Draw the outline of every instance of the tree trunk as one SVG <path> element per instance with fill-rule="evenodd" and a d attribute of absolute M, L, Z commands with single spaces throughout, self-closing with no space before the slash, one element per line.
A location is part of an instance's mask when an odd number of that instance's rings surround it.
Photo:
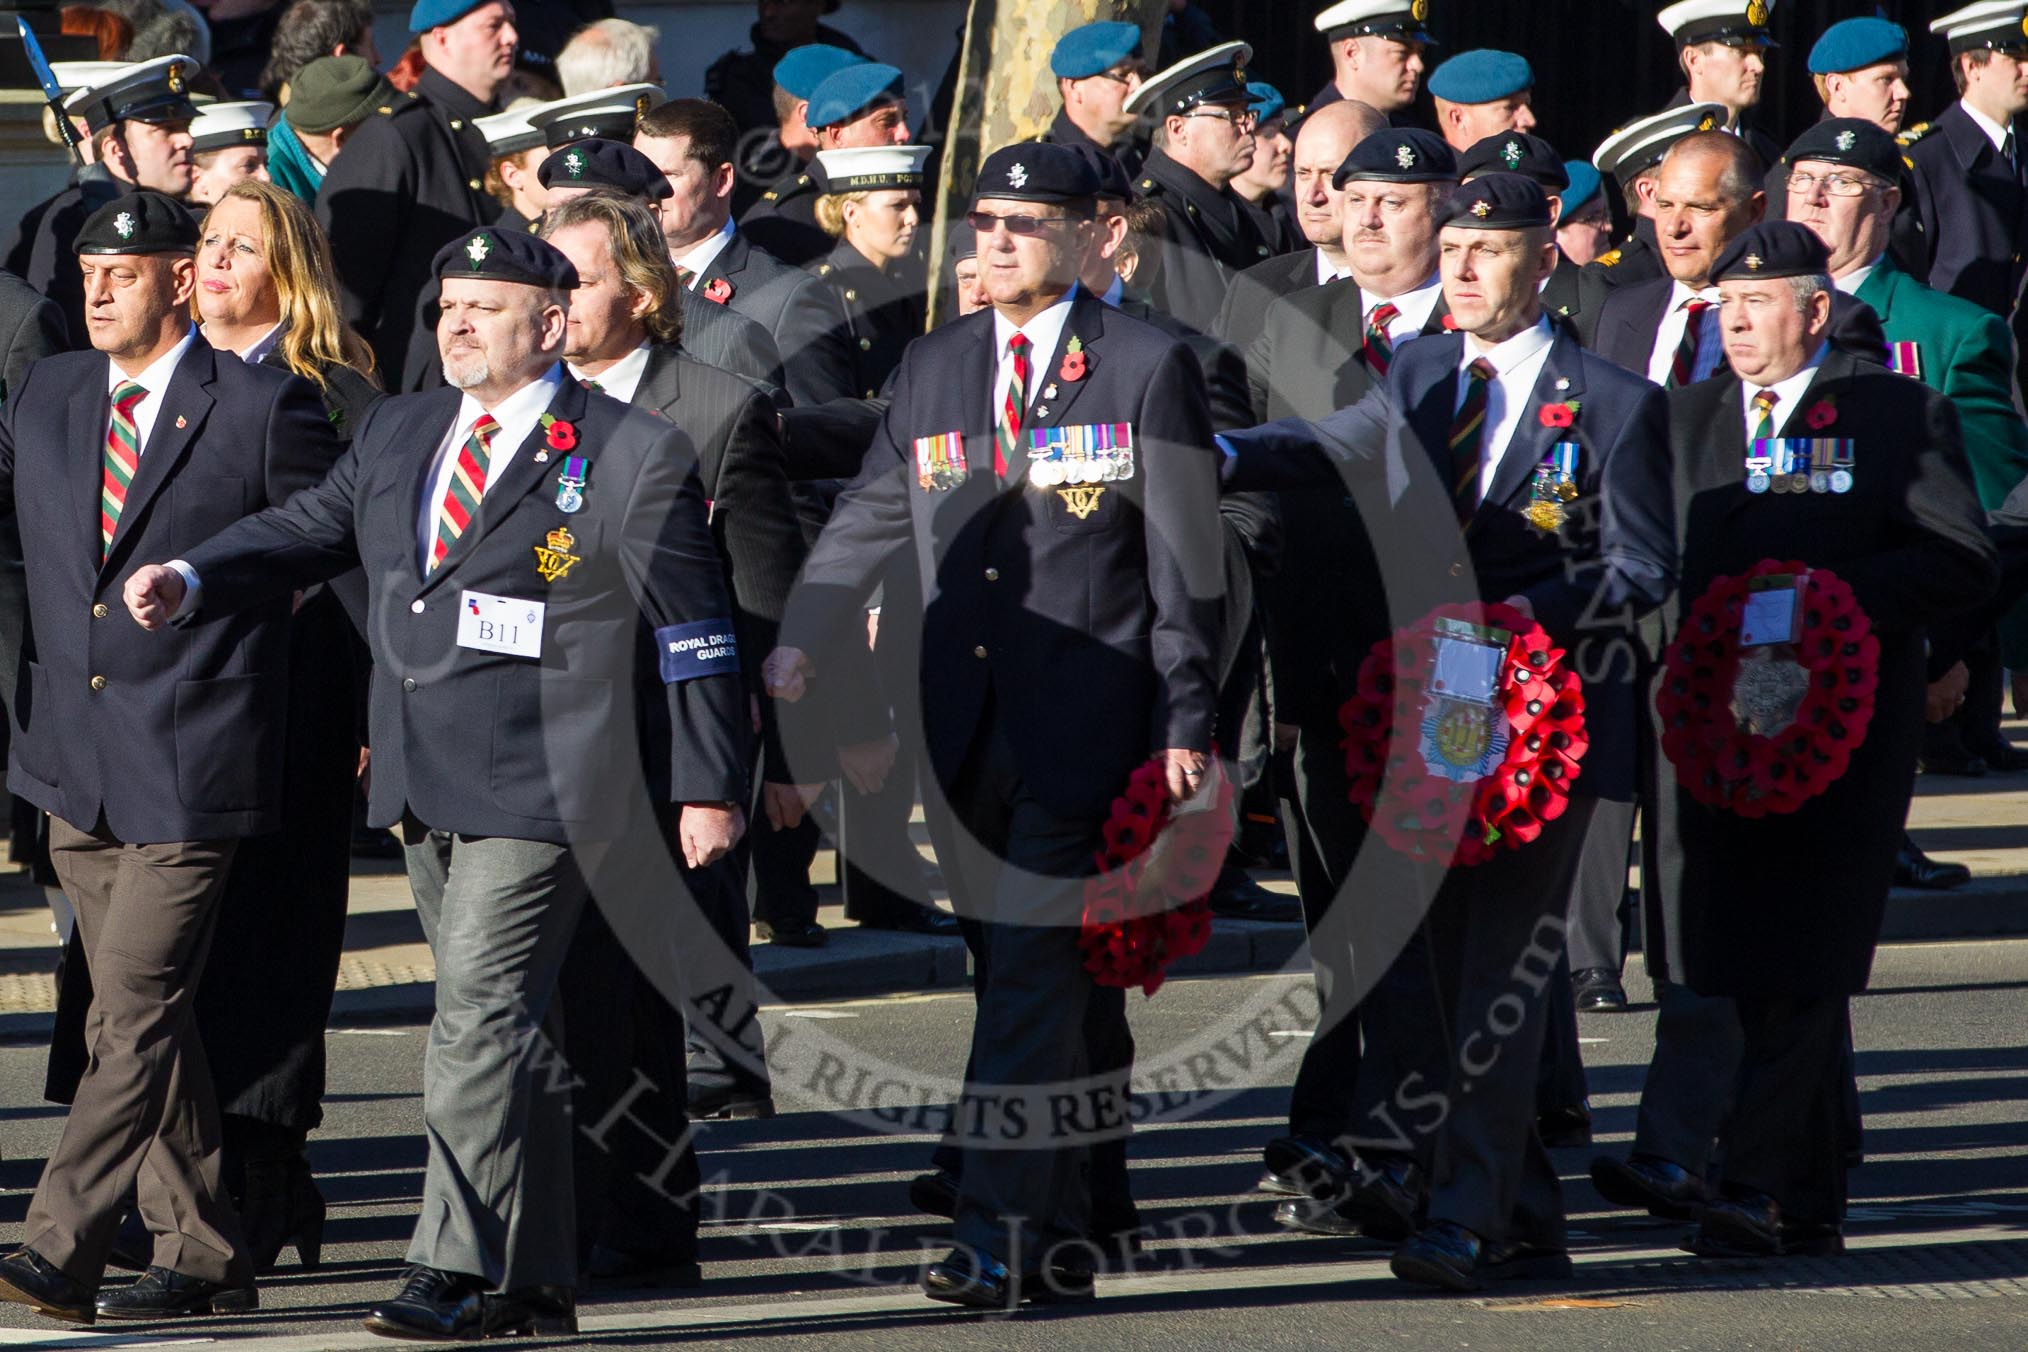
<path fill-rule="evenodd" d="M 946 254 L 949 227 L 968 211 L 977 170 L 986 153 L 1005 144 L 1034 138 L 1046 130 L 1060 106 L 1056 80 L 1049 68 L 1050 53 L 1063 34 L 1087 22 L 1107 18 L 1139 23 L 1144 31 L 1143 47 L 1151 66 L 1159 47 L 1161 22 L 1168 9 L 1166 0 L 972 0 L 962 41 L 957 96 L 941 160 L 929 258 L 932 328 L 953 315 Z"/>

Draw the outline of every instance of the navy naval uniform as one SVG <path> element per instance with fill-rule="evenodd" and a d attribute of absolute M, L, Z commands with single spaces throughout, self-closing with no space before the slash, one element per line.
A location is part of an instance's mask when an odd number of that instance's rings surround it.
<path fill-rule="evenodd" d="M 4 266 L 59 307 L 71 344 L 78 348 L 88 347 L 82 275 L 72 244 L 86 220 L 102 206 L 130 190 L 132 186 L 114 177 L 103 164 L 93 164 L 80 170 L 72 184 L 53 197 L 33 207 L 22 217 L 4 250 Z"/>
<path fill-rule="evenodd" d="M 830 251 L 834 240 L 815 221 L 815 200 L 829 190 L 821 167 L 814 161 L 787 174 L 772 185 L 739 221 L 739 230 L 756 245 L 784 263 L 798 267 L 809 265 Z"/>
<path fill-rule="evenodd" d="M 1275 250 L 1261 232 L 1253 212 L 1230 188 L 1220 190 L 1158 148 L 1151 150 L 1136 186 L 1143 199 L 1162 205 L 1164 216 L 1160 267 L 1149 296 L 1152 303 L 1201 332 L 1214 331 L 1227 289 L 1236 274 L 1273 256 Z"/>
<path fill-rule="evenodd" d="M 2024 273 L 2023 255 L 2028 253 L 2028 188 L 2017 165 L 2009 163 L 1960 103 L 1953 103 L 1930 124 L 1912 129 L 1901 138 L 1913 188 L 1913 198 L 1928 252 L 1928 285 L 1970 300 L 2001 316 L 2012 316 L 2019 299 Z M 2011 129 L 2018 145 L 2028 131 L 2028 123 L 2018 117 Z"/>

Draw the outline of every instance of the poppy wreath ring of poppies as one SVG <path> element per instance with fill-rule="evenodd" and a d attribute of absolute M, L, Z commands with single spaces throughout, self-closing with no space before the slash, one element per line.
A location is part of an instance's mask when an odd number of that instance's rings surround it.
<path fill-rule="evenodd" d="M 1863 741 L 1874 712 L 1879 676 L 1880 643 L 1849 585 L 1833 573 L 1794 561 L 1763 560 L 1742 574 L 1717 578 L 1691 606 L 1664 657 L 1664 677 L 1656 699 L 1664 753 L 1675 766 L 1678 782 L 1696 802 L 1750 818 L 1791 813 L 1824 791 L 1849 768 L 1851 754 Z M 1731 694 L 1739 660 L 1739 634 L 1752 579 L 1782 574 L 1807 577 L 1795 661 L 1809 676 L 1808 690 L 1788 727 L 1773 737 L 1742 730 L 1733 711 Z"/>
<path fill-rule="evenodd" d="M 1086 969 L 1098 985 L 1121 988 L 1139 987 L 1150 997 L 1162 986 L 1172 961 L 1199 953 L 1209 940 L 1211 921 L 1208 897 L 1234 835 L 1232 783 L 1223 775 L 1215 776 L 1217 798 L 1208 808 L 1177 814 L 1168 797 L 1165 758 L 1157 756 L 1135 769 L 1124 793 L 1113 802 L 1094 858 L 1099 872 L 1085 882 L 1079 942 Z"/>
<path fill-rule="evenodd" d="M 1416 858 L 1473 867 L 1539 838 L 1544 824 L 1562 815 L 1588 746 L 1582 685 L 1542 626 L 1507 604 L 1440 607 L 1423 620 L 1375 644 L 1362 663 L 1355 692 L 1339 709 L 1350 800 L 1390 847 Z M 1394 738 L 1397 706 L 1419 711 L 1427 699 L 1426 683 L 1434 671 L 1438 620 L 1458 620 L 1497 628 L 1511 635 L 1495 687 L 1495 700 L 1507 723 L 1504 759 L 1485 777 L 1465 784 L 1430 772 L 1415 737 Z"/>

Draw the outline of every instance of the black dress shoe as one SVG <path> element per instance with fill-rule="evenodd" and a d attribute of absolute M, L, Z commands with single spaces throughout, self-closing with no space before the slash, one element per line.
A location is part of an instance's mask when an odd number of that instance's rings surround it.
<path fill-rule="evenodd" d="M 482 1296 L 482 1337 L 526 1335 L 550 1336 L 578 1333 L 574 1292 L 568 1288 L 542 1285 Z"/>
<path fill-rule="evenodd" d="M 816 922 L 790 922 L 778 925 L 763 921 L 756 923 L 756 932 L 759 938 L 784 947 L 811 949 L 825 946 L 828 942 L 828 932 L 823 925 Z"/>
<path fill-rule="evenodd" d="M 1577 1010 L 1589 1012 L 1623 1012 L 1627 1010 L 1629 1002 L 1618 973 L 1611 968 L 1585 968 L 1572 973 L 1574 1003 Z"/>
<path fill-rule="evenodd" d="M 1545 1147 L 1564 1148 L 1590 1145 L 1592 1140 L 1592 1116 L 1587 1102 L 1546 1109 L 1537 1118 L 1538 1133 Z"/>
<path fill-rule="evenodd" d="M 1504 1240 L 1486 1244 L 1482 1248 L 1477 1274 L 1483 1281 L 1564 1279 L 1573 1276 L 1573 1265 L 1567 1248 L 1560 1244 L 1542 1244 L 1516 1240 Z"/>
<path fill-rule="evenodd" d="M 1484 1246 L 1478 1236 L 1464 1227 L 1448 1221 L 1440 1221 L 1433 1224 L 1401 1246 L 1392 1257 L 1390 1265 L 1395 1275 L 1404 1280 L 1455 1292 L 1467 1292 L 1479 1290 L 1483 1282 L 1478 1270 Z"/>
<path fill-rule="evenodd" d="M 1605 1155 L 1592 1160 L 1590 1176 L 1600 1195 L 1616 1205 L 1642 1209 L 1661 1219 L 1691 1219 L 1707 1197 L 1704 1180 L 1670 1161 L 1638 1154 L 1623 1161 Z"/>
<path fill-rule="evenodd" d="M 699 1083 L 692 1080 L 687 1087 L 688 1116 L 693 1120 L 732 1119 L 740 1120 L 772 1118 L 777 1112 L 770 1094 L 763 1088 L 727 1083 Z"/>
<path fill-rule="evenodd" d="M 1264 1169 L 1256 1185 L 1256 1191 L 1282 1197 L 1301 1197 L 1306 1196 L 1305 1190 L 1296 1179 L 1276 1172 L 1271 1169 Z"/>
<path fill-rule="evenodd" d="M 908 1191 L 910 1205 L 925 1214 L 954 1220 L 958 1206 L 959 1179 L 947 1171 L 937 1170 L 911 1179 Z"/>
<path fill-rule="evenodd" d="M 2028 751 L 2021 750 L 2003 737 L 1989 742 L 1972 744 L 1968 748 L 1973 755 L 1985 762 L 1989 771 L 1997 773 L 2020 773 L 2028 770 Z"/>
<path fill-rule="evenodd" d="M 925 1272 L 923 1287 L 925 1295 L 934 1300 L 981 1309 L 1011 1309 L 1018 1303 L 1020 1294 L 1016 1280 L 1003 1262 L 961 1246 L 953 1250 L 942 1262 L 931 1264 Z"/>
<path fill-rule="evenodd" d="M 91 1291 L 49 1263 L 33 1249 L 24 1245 L 0 1258 L 0 1299 L 28 1305 L 37 1313 L 64 1321 L 89 1325 L 95 1322 L 97 1312 Z"/>
<path fill-rule="evenodd" d="M 1970 869 L 1962 864 L 1937 861 L 1926 854 L 1904 835 L 1904 841 L 1896 856 L 1893 879 L 1895 886 L 1932 890 L 1949 890 L 1968 883 L 1972 876 Z"/>
<path fill-rule="evenodd" d="M 1363 1234 L 1373 1238 L 1393 1241 L 1406 1239 L 1416 1231 L 1426 1198 L 1426 1189 L 1421 1169 L 1412 1160 L 1389 1159 L 1363 1171 L 1350 1194 L 1338 1207 L 1340 1214 L 1355 1222 Z"/>
<path fill-rule="evenodd" d="M 961 932 L 959 922 L 955 915 L 932 907 L 928 908 L 913 908 L 908 914 L 885 917 L 878 920 L 860 920 L 858 928 L 883 931 L 909 932 L 941 937 L 958 936 Z"/>
<path fill-rule="evenodd" d="M 154 1320 L 192 1314 L 244 1313 L 259 1308 L 258 1294 L 254 1286 L 238 1287 L 183 1275 L 161 1266 L 151 1266 L 132 1284 L 99 1293 L 96 1299 L 97 1316 L 110 1320 Z"/>
<path fill-rule="evenodd" d="M 397 1295 L 373 1307 L 363 1322 L 368 1331 L 391 1338 L 435 1341 L 474 1340 L 484 1336 L 484 1293 L 481 1278 L 413 1265 Z"/>
<path fill-rule="evenodd" d="M 1274 1212 L 1274 1220 L 1284 1228 L 1303 1233 L 1339 1238 L 1356 1238 L 1365 1237 L 1357 1221 L 1344 1213 L 1339 1206 L 1306 1198 L 1295 1198 L 1278 1203 Z"/>
<path fill-rule="evenodd" d="M 1975 754 L 1950 751 L 1945 751 L 1932 755 L 1926 754 L 1919 758 L 1918 769 L 1925 774 L 1965 777 L 1984 777 L 1988 772 L 1989 767 L 1983 758 Z"/>
<path fill-rule="evenodd" d="M 1292 1195 L 1306 1196 L 1319 1201 L 1334 1201 L 1349 1193 L 1352 1180 L 1352 1164 L 1331 1141 L 1320 1136 L 1304 1133 L 1272 1139 L 1264 1148 L 1264 1162 L 1273 1176 L 1289 1181 Z"/>
<path fill-rule="evenodd" d="M 626 1290 L 656 1288 L 691 1288 L 702 1284 L 701 1266 L 693 1256 L 648 1254 L 597 1243 L 592 1249 L 584 1265 L 586 1282 L 594 1290 Z"/>

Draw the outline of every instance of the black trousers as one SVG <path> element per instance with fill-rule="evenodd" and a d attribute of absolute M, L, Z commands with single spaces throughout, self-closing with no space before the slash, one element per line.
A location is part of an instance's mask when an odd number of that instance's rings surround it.
<path fill-rule="evenodd" d="M 1846 1209 L 1846 1086 L 1851 1080 L 1846 1050 L 1849 1000 L 1843 996 L 1753 997 L 1735 1000 L 1743 1039 L 1737 1108 L 1723 1130 L 1726 1192 L 1757 1192 L 1774 1196 L 1786 1221 L 1824 1224 L 1842 1223 Z"/>

